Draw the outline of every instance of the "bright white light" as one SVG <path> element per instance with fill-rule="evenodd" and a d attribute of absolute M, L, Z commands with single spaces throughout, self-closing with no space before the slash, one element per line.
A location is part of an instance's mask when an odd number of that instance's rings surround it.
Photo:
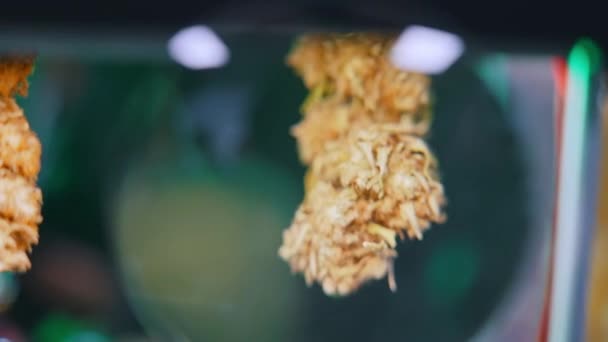
<path fill-rule="evenodd" d="M 439 30 L 420 26 L 410 26 L 404 30 L 394 45 L 391 52 L 391 60 L 395 66 L 401 69 L 429 74 L 439 74 L 446 70 L 461 56 L 464 51 L 464 44 L 461 38 L 454 34 Z"/>
<path fill-rule="evenodd" d="M 205 26 L 193 26 L 181 30 L 174 35 L 168 42 L 168 48 L 169 54 L 175 61 L 188 68 L 193 69 L 200 69 L 217 68 L 226 64 L 229 59 L 229 50 L 219 37 L 209 28 Z"/>

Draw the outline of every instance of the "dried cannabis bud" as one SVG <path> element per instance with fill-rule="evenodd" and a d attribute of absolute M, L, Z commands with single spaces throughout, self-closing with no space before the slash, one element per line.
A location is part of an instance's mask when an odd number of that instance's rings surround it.
<path fill-rule="evenodd" d="M 27 77 L 33 69 L 33 58 L 5 57 L 0 59 L 0 271 L 26 271 L 31 265 L 27 254 L 38 241 L 38 226 L 42 220 L 41 212 L 42 196 L 40 189 L 35 185 L 40 169 L 41 145 L 37 137 L 30 127 L 22 111 L 13 98 L 16 95 L 27 95 Z"/>
<path fill-rule="evenodd" d="M 348 295 L 370 280 L 388 276 L 390 289 L 396 290 L 393 272 L 393 262 L 396 257 L 396 236 L 422 239 L 423 232 L 433 223 L 441 223 L 446 219 L 442 209 L 445 203 L 443 187 L 438 178 L 437 162 L 422 137 L 427 133 L 430 126 L 430 79 L 424 75 L 399 70 L 389 62 L 388 53 L 394 39 L 378 35 L 358 34 L 341 35 L 330 34 L 303 36 L 287 61 L 303 78 L 311 92 L 302 109 L 305 118 L 291 130 L 297 140 L 301 160 L 310 167 L 305 180 L 306 195 L 290 227 L 284 231 L 283 240 L 279 255 L 290 264 L 293 271 L 303 273 L 307 284 L 319 283 L 327 295 Z"/>

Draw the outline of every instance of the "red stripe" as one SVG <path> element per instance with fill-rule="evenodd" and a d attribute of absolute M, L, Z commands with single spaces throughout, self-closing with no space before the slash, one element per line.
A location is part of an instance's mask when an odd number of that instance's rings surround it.
<path fill-rule="evenodd" d="M 548 341 L 551 303 L 553 287 L 552 280 L 555 265 L 554 258 L 556 235 L 556 228 L 558 207 L 561 157 L 561 151 L 563 130 L 564 108 L 567 84 L 567 77 L 568 73 L 566 61 L 561 56 L 553 59 L 553 73 L 555 81 L 555 126 L 556 178 L 553 217 L 550 245 L 549 260 L 543 309 L 540 323 L 538 339 L 539 342 L 544 342 Z"/>

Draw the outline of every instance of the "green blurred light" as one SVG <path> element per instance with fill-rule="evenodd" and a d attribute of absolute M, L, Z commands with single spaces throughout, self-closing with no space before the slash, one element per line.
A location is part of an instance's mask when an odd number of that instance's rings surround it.
<path fill-rule="evenodd" d="M 111 341 L 111 339 L 100 333 L 96 331 L 81 331 L 77 333 L 70 336 L 66 341 L 67 342 L 107 342 Z"/>
<path fill-rule="evenodd" d="M 598 70 L 601 66 L 602 54 L 600 49 L 591 39 L 586 38 L 579 40 L 574 49 L 579 49 L 584 50 L 586 62 L 589 67 L 589 72 L 594 72 Z"/>
<path fill-rule="evenodd" d="M 60 314 L 52 314 L 43 319 L 42 321 L 35 329 L 33 335 L 33 341 L 48 342 L 70 342 L 74 341 L 85 342 L 101 342 L 110 341 L 110 339 L 101 333 L 91 328 L 90 324 L 72 318 L 66 315 Z"/>
<path fill-rule="evenodd" d="M 438 247 L 432 255 L 426 268 L 426 272 L 424 277 L 425 287 L 428 291 L 429 298 L 429 302 L 442 306 L 449 306 L 455 303 L 467 294 L 473 285 L 479 272 L 480 261 L 478 253 L 471 244 L 465 241 L 453 241 L 442 247 Z"/>
<path fill-rule="evenodd" d="M 481 79 L 496 98 L 502 108 L 506 108 L 509 100 L 509 85 L 507 77 L 507 57 L 503 54 L 495 54 L 482 58 L 475 68 L 476 72 Z"/>
<path fill-rule="evenodd" d="M 11 306 L 15 300 L 18 294 L 19 290 L 19 285 L 16 276 L 11 272 L 2 272 L 0 275 L 0 312 L 7 311 Z"/>

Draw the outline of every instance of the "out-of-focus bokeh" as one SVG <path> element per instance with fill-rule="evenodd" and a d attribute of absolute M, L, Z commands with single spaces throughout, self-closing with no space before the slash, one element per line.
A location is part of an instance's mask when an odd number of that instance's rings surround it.
<path fill-rule="evenodd" d="M 301 118 L 298 109 L 306 94 L 302 83 L 283 63 L 295 36 L 268 34 L 220 34 L 229 54 L 186 68 L 167 58 L 98 59 L 82 57 L 40 56 L 27 98 L 19 101 L 45 148 L 40 185 L 45 195 L 40 243 L 33 253 L 33 270 L 22 276 L 4 273 L 0 279 L 0 335 L 15 341 L 376 341 L 399 340 L 428 341 L 501 341 L 528 340 L 536 336 L 542 308 L 553 210 L 556 91 L 558 80 L 551 68 L 555 55 L 499 54 L 492 51 L 467 52 L 448 70 L 433 78 L 434 122 L 429 141 L 439 160 L 448 199 L 448 223 L 434 227 L 422 240 L 401 243 L 395 271 L 399 290 L 393 295 L 383 281 L 371 283 L 349 298 L 327 298 L 318 287 L 307 288 L 277 256 L 282 230 L 288 226 L 303 193 L 303 172 L 289 128 Z"/>
<path fill-rule="evenodd" d="M 591 269 L 591 280 L 589 288 L 588 309 L 589 318 L 587 322 L 588 336 L 588 341 L 601 341 L 608 340 L 608 137 L 605 135 L 608 130 L 608 101 L 602 104 L 603 125 L 601 167 L 600 192 L 598 207 L 598 219 L 595 237 L 593 241 L 593 245 Z"/>

